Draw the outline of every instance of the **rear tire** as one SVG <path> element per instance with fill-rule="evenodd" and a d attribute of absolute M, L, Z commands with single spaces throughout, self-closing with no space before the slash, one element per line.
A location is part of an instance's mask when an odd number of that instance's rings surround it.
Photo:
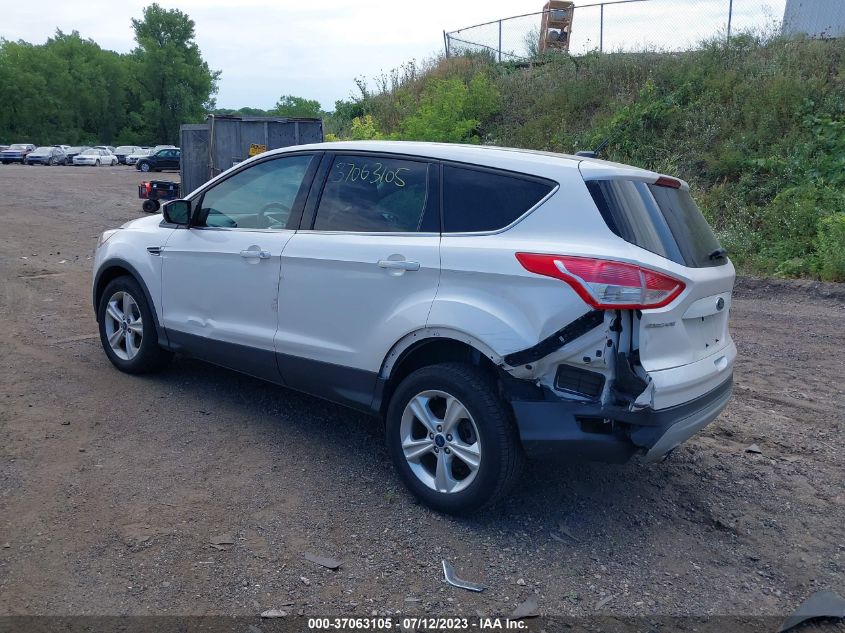
<path fill-rule="evenodd" d="M 493 505 L 507 494 L 520 475 L 524 458 L 510 409 L 498 395 L 495 381 L 477 366 L 461 363 L 443 363 L 422 368 L 412 373 L 399 384 L 391 399 L 387 414 L 386 435 L 388 451 L 401 478 L 410 491 L 425 504 L 438 511 L 453 514 L 469 513 Z"/>
<path fill-rule="evenodd" d="M 153 314 L 140 285 L 133 277 L 121 276 L 108 283 L 100 298 L 97 314 L 101 344 L 107 356 L 114 366 L 125 373 L 136 374 L 153 372 L 164 366 L 172 357 L 172 353 L 161 348 L 158 343 L 158 335 Z"/>
<path fill-rule="evenodd" d="M 100 167 L 100 163 L 99 159 L 95 161 L 95 167 Z"/>

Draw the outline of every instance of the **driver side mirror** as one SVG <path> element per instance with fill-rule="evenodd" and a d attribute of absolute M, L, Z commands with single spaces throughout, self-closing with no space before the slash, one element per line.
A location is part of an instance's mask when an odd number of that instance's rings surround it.
<path fill-rule="evenodd" d="M 169 202 L 163 207 L 162 211 L 165 221 L 172 224 L 188 226 L 191 218 L 191 203 L 187 200 L 178 199 Z"/>

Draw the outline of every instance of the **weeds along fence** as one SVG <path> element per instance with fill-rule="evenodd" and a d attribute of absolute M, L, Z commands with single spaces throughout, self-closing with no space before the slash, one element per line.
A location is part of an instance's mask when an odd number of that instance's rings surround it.
<path fill-rule="evenodd" d="M 694 48 L 702 41 L 722 37 L 728 41 L 732 35 L 746 31 L 769 31 L 780 28 L 786 0 L 614 0 L 606 2 L 576 5 L 572 17 L 569 54 L 580 55 L 593 51 L 606 52 L 633 52 L 649 50 L 678 51 Z M 498 61 L 523 61 L 536 57 L 539 51 L 541 21 L 544 11 L 508 17 L 443 33 L 446 57 L 467 52 L 487 52 Z"/>

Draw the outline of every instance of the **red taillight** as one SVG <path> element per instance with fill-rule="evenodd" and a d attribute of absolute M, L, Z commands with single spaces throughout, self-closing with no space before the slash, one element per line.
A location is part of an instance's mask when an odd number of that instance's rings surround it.
<path fill-rule="evenodd" d="M 601 259 L 533 253 L 517 253 L 516 257 L 527 271 L 562 280 L 570 285 L 586 303 L 597 309 L 645 309 L 662 307 L 673 301 L 684 289 L 685 285 L 682 281 L 661 273 L 632 264 Z"/>
<path fill-rule="evenodd" d="M 655 185 L 677 189 L 681 188 L 681 183 L 678 179 L 662 176 L 656 180 Z"/>

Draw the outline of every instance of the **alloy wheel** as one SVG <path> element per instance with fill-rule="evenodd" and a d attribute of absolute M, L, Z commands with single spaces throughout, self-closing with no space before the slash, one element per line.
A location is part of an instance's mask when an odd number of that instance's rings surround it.
<path fill-rule="evenodd" d="M 456 397 L 440 390 L 427 390 L 413 397 L 404 408 L 400 424 L 401 445 L 406 460 L 413 474 L 429 488 L 441 493 L 453 494 L 466 489 L 477 476 L 482 458 L 481 444 L 477 427 L 469 411 Z"/>
<path fill-rule="evenodd" d="M 143 334 L 143 325 L 141 311 L 135 299 L 128 293 L 124 291 L 117 291 L 110 298 L 105 309 L 105 332 L 110 347 L 117 357 L 123 360 L 132 360 L 140 351 Z"/>

